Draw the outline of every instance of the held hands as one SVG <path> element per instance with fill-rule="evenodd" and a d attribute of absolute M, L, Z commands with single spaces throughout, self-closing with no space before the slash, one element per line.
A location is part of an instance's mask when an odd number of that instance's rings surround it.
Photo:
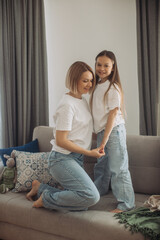
<path fill-rule="evenodd" d="M 92 149 L 90 152 L 90 156 L 94 157 L 99 158 L 105 155 L 104 149 L 104 145 L 102 144 L 101 146 L 95 149 Z"/>

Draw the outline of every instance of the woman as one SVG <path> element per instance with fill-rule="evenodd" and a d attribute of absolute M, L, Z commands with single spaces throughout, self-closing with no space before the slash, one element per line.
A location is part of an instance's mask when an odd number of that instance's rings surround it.
<path fill-rule="evenodd" d="M 78 61 L 72 64 L 68 71 L 66 79 L 66 86 L 70 91 L 64 95 L 58 107 L 54 116 L 55 127 L 54 132 L 54 138 L 51 142 L 53 146 L 49 159 L 49 167 L 51 175 L 63 186 L 63 190 L 57 189 L 45 184 L 41 183 L 36 180 L 33 181 L 31 190 L 27 195 L 27 197 L 30 201 L 34 195 L 38 194 L 38 200 L 34 201 L 33 207 L 44 207 L 50 209 L 84 210 L 98 202 L 100 197 L 97 189 L 92 181 L 83 168 L 83 155 L 92 156 L 98 158 L 104 155 L 103 148 L 99 148 L 90 150 L 93 128 L 92 119 L 87 102 L 82 96 L 82 95 L 92 91 L 95 84 L 95 80 L 93 71 L 86 63 Z"/>

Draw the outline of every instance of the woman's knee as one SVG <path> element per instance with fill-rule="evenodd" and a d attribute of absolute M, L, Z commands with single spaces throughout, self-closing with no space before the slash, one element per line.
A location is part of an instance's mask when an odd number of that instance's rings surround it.
<path fill-rule="evenodd" d="M 100 195 L 98 190 L 97 190 L 94 195 L 93 200 L 93 205 L 97 203 L 100 199 Z"/>
<path fill-rule="evenodd" d="M 87 202 L 86 200 L 87 204 L 87 207 L 89 207 L 96 204 L 100 199 L 100 195 L 97 189 L 94 191 L 92 191 L 88 194 L 87 192 Z"/>

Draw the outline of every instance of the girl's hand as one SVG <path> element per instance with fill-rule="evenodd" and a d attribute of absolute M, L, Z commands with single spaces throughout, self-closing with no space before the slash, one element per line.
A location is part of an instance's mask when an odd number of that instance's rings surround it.
<path fill-rule="evenodd" d="M 98 149 L 99 149 L 99 153 L 104 153 L 105 156 L 105 154 L 104 150 L 105 144 L 102 143 Z"/>
<path fill-rule="evenodd" d="M 104 148 L 107 143 L 109 139 L 108 135 L 107 137 L 103 138 L 102 142 L 101 143 L 101 147 L 103 144 Z"/>

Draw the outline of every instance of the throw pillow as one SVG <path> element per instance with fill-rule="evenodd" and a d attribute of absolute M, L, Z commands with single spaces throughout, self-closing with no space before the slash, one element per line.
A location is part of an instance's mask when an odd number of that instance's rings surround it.
<path fill-rule="evenodd" d="M 17 180 L 15 185 L 14 192 L 22 192 L 29 191 L 32 187 L 32 181 L 36 179 L 37 180 L 42 183 L 45 183 L 55 187 L 56 185 L 56 180 L 50 175 L 48 167 L 48 158 L 50 153 L 48 152 L 31 153 L 27 152 L 18 151 L 14 150 L 13 152 L 14 152 L 16 159 L 17 176 Z"/>
<path fill-rule="evenodd" d="M 39 150 L 38 139 L 36 139 L 22 146 L 13 147 L 4 149 L 0 149 L 0 157 L 2 160 L 5 167 L 6 165 L 6 163 L 7 159 L 3 157 L 4 154 L 11 155 L 11 152 L 14 150 L 29 152 L 39 152 Z"/>

